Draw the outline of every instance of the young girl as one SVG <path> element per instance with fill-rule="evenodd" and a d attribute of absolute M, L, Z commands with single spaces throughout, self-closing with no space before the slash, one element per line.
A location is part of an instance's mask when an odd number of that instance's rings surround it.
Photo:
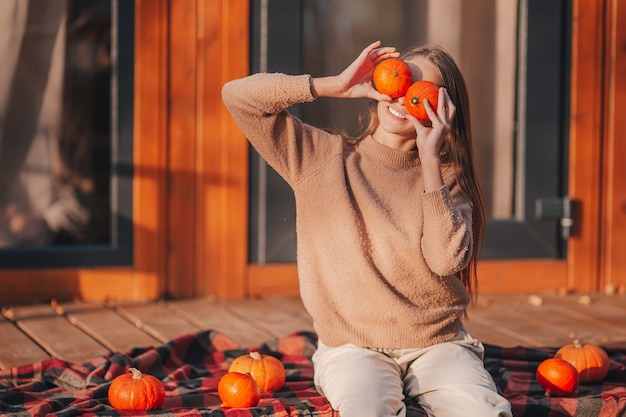
<path fill-rule="evenodd" d="M 404 98 L 393 99 L 376 91 L 371 84 L 374 67 L 384 59 L 401 56 L 395 49 L 376 42 L 367 47 L 340 75 L 316 78 L 309 75 L 257 74 L 225 84 L 222 91 L 224 103 L 253 146 L 293 189 L 296 201 L 297 253 L 301 297 L 314 322 L 319 339 L 314 361 L 316 386 L 342 417 L 406 416 L 405 397 L 416 399 L 431 417 L 511 416 L 509 403 L 499 395 L 482 362 L 483 346 L 464 331 L 461 319 L 476 287 L 475 266 L 484 229 L 482 204 L 472 162 L 468 96 L 461 72 L 448 54 L 439 48 L 413 48 L 400 57 L 410 65 L 414 81 L 425 79 L 440 85 L 437 113 L 427 105 L 430 122 L 422 124 L 405 110 Z M 286 111 L 292 104 L 312 101 L 319 97 L 373 98 L 373 107 L 362 133 L 358 138 L 347 138 L 306 124 Z"/>

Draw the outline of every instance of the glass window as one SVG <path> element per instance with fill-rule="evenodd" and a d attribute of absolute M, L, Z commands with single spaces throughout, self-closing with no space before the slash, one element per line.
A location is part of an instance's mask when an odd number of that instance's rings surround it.
<path fill-rule="evenodd" d="M 0 256 L 10 250 L 42 249 L 76 247 L 87 248 L 119 246 L 121 220 L 119 216 L 131 212 L 119 204 L 120 192 L 129 193 L 130 176 L 121 179 L 118 175 L 124 167 L 123 161 L 129 162 L 129 126 L 133 116 L 119 117 L 120 79 L 132 76 L 132 61 L 129 69 L 120 67 L 120 55 L 117 45 L 119 29 L 117 2 L 112 0 L 3 0 L 0 5 L 0 58 L 3 62 L 3 70 L 0 74 Z M 130 15 L 125 18 L 132 20 L 133 2 L 125 2 Z M 74 256 L 74 261 L 62 262 L 67 265 L 82 262 Z M 133 38 L 123 39 L 132 45 Z M 132 89 L 122 92 L 132 95 Z"/>
<path fill-rule="evenodd" d="M 472 124 L 475 137 L 479 177 L 485 195 L 487 214 L 491 219 L 512 218 L 514 209 L 514 151 L 518 13 L 518 3 L 507 0 L 477 0 L 470 3 L 459 0 L 366 0 L 355 4 L 341 0 L 303 0 L 299 2 L 276 0 L 256 1 L 256 32 L 253 24 L 253 34 L 258 40 L 253 49 L 253 70 L 309 73 L 318 76 L 338 73 L 350 63 L 364 46 L 378 39 L 401 50 L 411 46 L 429 43 L 439 43 L 454 56 L 466 79 L 472 105 Z M 251 262 L 283 262 L 295 259 L 295 217 L 290 190 L 253 154 L 251 194 Z M 366 100 L 322 100 L 292 109 L 306 121 L 320 127 L 347 129 L 356 128 L 359 110 L 365 106 Z M 298 13 L 302 15 L 301 26 L 294 25 L 293 16 Z"/>
<path fill-rule="evenodd" d="M 470 96 L 472 129 L 478 178 L 484 195 L 487 220 L 487 233 L 481 256 L 488 259 L 564 257 L 566 248 L 557 218 L 542 216 L 537 203 L 559 201 L 567 192 L 567 171 L 569 52 L 571 2 L 534 0 L 364 0 L 355 4 L 341 0 L 255 0 L 252 4 L 252 71 L 307 73 L 317 76 L 337 74 L 353 61 L 362 48 L 376 40 L 403 50 L 414 45 L 439 44 L 452 54 L 464 75 Z M 295 261 L 295 211 L 293 194 L 286 184 L 253 151 L 251 169 L 250 262 L 263 264 Z M 293 106 L 290 110 L 308 123 L 330 129 L 353 129 L 357 127 L 358 115 L 366 100 L 319 99 L 312 103 Z"/>

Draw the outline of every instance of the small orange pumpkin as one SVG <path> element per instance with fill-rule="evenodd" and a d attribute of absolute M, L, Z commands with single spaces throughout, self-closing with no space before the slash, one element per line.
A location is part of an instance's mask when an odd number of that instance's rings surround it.
<path fill-rule="evenodd" d="M 606 351 L 597 345 L 589 344 L 584 345 L 578 340 L 574 340 L 573 343 L 563 346 L 556 352 L 555 357 L 565 360 L 574 366 L 577 370 L 579 374 L 580 383 L 589 383 L 600 382 L 607 376 L 610 366 L 610 360 Z"/>
<path fill-rule="evenodd" d="M 564 396 L 572 393 L 578 388 L 578 373 L 575 367 L 568 362 L 564 360 L 556 358 L 550 358 L 541 362 L 536 371 L 536 377 L 539 384 L 545 391 L 547 396 L 553 395 Z"/>
<path fill-rule="evenodd" d="M 388 95 L 393 98 L 403 96 L 412 82 L 412 73 L 407 63 L 401 59 L 395 58 L 389 58 L 382 61 L 375 67 L 372 79 L 375 87 L 380 93 Z"/>
<path fill-rule="evenodd" d="M 234 359 L 227 371 L 231 372 L 249 373 L 258 385 L 262 392 L 268 392 L 280 389 L 285 384 L 286 376 L 284 365 L 279 360 L 272 356 L 266 355 L 262 355 L 258 352 L 252 352 L 246 355 L 242 355 Z"/>
<path fill-rule="evenodd" d="M 405 97 L 405 106 L 408 112 L 421 121 L 425 121 L 430 120 L 424 106 L 424 101 L 426 98 L 436 115 L 437 110 L 439 91 L 439 86 L 429 81 L 421 80 L 412 84 L 407 91 Z"/>
<path fill-rule="evenodd" d="M 112 381 L 108 391 L 108 398 L 110 405 L 116 409 L 123 410 L 150 410 L 160 408 L 165 398 L 165 391 L 163 383 L 157 378 L 151 375 L 143 374 L 136 368 L 129 368 L 130 373 L 124 374 L 117 377 Z"/>
<path fill-rule="evenodd" d="M 250 374 L 245 374 L 237 372 L 228 372 L 220 378 L 218 385 L 218 393 L 219 397 L 222 402 L 222 407 L 239 408 L 243 408 L 254 407 L 259 403 L 261 395 L 259 387 Z"/>

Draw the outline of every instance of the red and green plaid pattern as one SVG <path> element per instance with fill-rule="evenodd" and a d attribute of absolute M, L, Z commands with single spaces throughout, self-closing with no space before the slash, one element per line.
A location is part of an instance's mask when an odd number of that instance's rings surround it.
<path fill-rule="evenodd" d="M 513 417 L 626 417 L 626 349 L 614 350 L 606 349 L 611 359 L 611 368 L 607 377 L 602 383 L 580 385 L 576 393 L 564 397 L 546 396 L 542 388 L 538 384 L 534 374 L 540 362 L 555 355 L 557 348 L 547 348 L 535 349 L 520 347 L 508 348 L 486 345 L 485 360 L 485 365 L 491 374 L 500 392 L 512 403 Z"/>
<path fill-rule="evenodd" d="M 323 396 L 316 392 L 313 385 L 313 367 L 310 359 L 316 345 L 316 335 L 309 332 L 297 333 L 284 338 L 271 340 L 257 347 L 245 349 L 238 346 L 229 338 L 216 331 L 207 331 L 181 337 L 157 347 L 137 348 L 125 354 L 113 354 L 96 357 L 80 365 L 53 359 L 0 371 L 0 415 L 23 416 L 80 416 L 154 415 L 178 417 L 197 416 L 236 417 L 338 416 Z M 612 360 L 612 368 L 605 382 L 598 384 L 581 386 L 577 394 L 566 397 L 546 397 L 534 378 L 535 369 L 542 360 L 554 354 L 555 349 L 503 348 L 487 345 L 485 363 L 499 389 L 512 403 L 515 417 L 556 417 L 565 416 L 588 417 L 609 417 L 626 416 L 626 350 L 607 350 Z M 280 391 L 265 393 L 259 405 L 250 409 L 222 409 L 217 394 L 218 381 L 234 358 L 251 350 L 257 350 L 276 357 L 284 363 L 288 381 Z M 108 403 L 107 396 L 108 386 L 113 378 L 128 371 L 128 367 L 135 367 L 162 380 L 166 388 L 166 399 L 161 409 L 147 412 L 127 412 L 114 410 Z M 411 401 L 408 405 L 408 416 L 413 417 L 427 416 L 417 404 Z"/>

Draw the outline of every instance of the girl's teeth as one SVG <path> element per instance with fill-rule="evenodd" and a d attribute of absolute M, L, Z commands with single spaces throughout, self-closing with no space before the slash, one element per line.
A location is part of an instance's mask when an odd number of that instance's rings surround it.
<path fill-rule="evenodd" d="M 395 116 L 402 119 L 405 119 L 405 117 L 400 113 L 394 109 L 390 107 L 389 106 L 389 111 Z"/>

